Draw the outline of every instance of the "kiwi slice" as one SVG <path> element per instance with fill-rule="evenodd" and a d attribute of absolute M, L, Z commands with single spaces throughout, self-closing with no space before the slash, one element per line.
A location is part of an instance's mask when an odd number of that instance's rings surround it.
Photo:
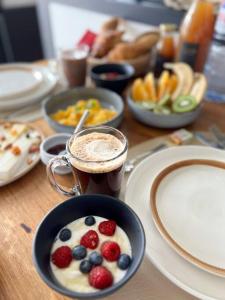
<path fill-rule="evenodd" d="M 159 114 L 168 115 L 172 112 L 171 111 L 167 106 L 156 106 L 153 111 L 154 111 L 155 114 Z"/>
<path fill-rule="evenodd" d="M 148 101 L 144 101 L 136 104 L 143 109 L 149 110 L 153 110 L 155 107 L 156 106 L 155 103 Z"/>
<path fill-rule="evenodd" d="M 168 103 L 170 99 L 170 95 L 168 94 L 164 95 L 159 101 L 158 104 L 159 106 L 163 106 L 167 104 L 168 104 Z"/>
<path fill-rule="evenodd" d="M 196 97 L 190 96 L 192 95 L 189 95 L 185 96 L 180 96 L 173 102 L 172 106 L 172 110 L 177 113 L 182 113 L 191 111 L 195 109 L 198 104 L 195 98 Z"/>

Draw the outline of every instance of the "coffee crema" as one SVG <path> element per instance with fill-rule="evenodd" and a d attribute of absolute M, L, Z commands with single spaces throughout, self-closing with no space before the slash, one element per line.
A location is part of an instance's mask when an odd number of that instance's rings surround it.
<path fill-rule="evenodd" d="M 127 151 L 123 154 L 125 146 L 119 139 L 112 135 L 103 133 L 94 132 L 89 134 L 75 138 L 72 142 L 70 146 L 70 151 L 72 155 L 71 162 L 74 167 L 82 171 L 92 173 L 106 173 L 116 169 L 120 167 L 124 163 L 126 159 Z"/>

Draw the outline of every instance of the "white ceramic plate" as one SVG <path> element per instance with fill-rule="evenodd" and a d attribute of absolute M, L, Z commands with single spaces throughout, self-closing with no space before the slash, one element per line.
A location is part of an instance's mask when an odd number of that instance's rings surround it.
<path fill-rule="evenodd" d="M 46 68 L 44 67 L 36 66 L 37 70 L 38 70 L 42 73 L 43 79 L 40 85 L 36 90 L 32 91 L 31 91 L 25 95 L 14 99 L 10 99 L 10 102 L 7 98 L 5 101 L 1 100 L 0 103 L 0 110 L 2 111 L 15 110 L 15 109 L 23 107 L 27 105 L 35 103 L 43 99 L 43 97 L 50 93 L 52 91 L 56 84 L 58 80 L 57 76 L 56 76 Z"/>
<path fill-rule="evenodd" d="M 153 219 L 160 233 L 173 248 L 183 257 L 197 266 L 207 271 L 220 276 L 225 276 L 225 200 L 225 163 L 209 160 L 196 159 L 198 160 L 185 160 L 171 165 L 160 172 L 154 180 L 151 190 L 151 210 Z"/>
<path fill-rule="evenodd" d="M 150 189 L 154 179 L 158 173 L 168 166 L 181 160 L 196 159 L 210 159 L 225 162 L 225 151 L 202 146 L 182 146 L 163 150 L 149 157 L 139 164 L 136 169 L 132 172 L 128 181 L 125 197 L 126 202 L 136 211 L 142 221 L 146 235 L 146 254 L 152 262 L 168 279 L 181 288 L 193 295 L 201 299 L 212 300 L 216 299 L 221 300 L 225 300 L 225 279 L 201 270 L 185 260 L 173 250 L 161 236 L 154 224 L 151 214 L 149 202 Z"/>
<path fill-rule="evenodd" d="M 29 92 L 33 91 L 38 88 L 41 83 L 43 77 L 41 72 L 31 65 L 11 64 L 4 64 L 0 66 L 0 99 L 8 99 L 18 97 L 24 95 Z"/>
<path fill-rule="evenodd" d="M 27 154 L 27 156 L 23 163 L 18 170 L 14 175 L 14 176 L 6 180 L 0 180 L 0 187 L 2 187 L 6 185 L 15 181 L 20 178 L 26 174 L 35 167 L 40 160 L 40 151 L 37 152 L 29 154 Z M 41 141 L 43 141 L 44 137 L 42 133 L 37 129 L 34 127 L 29 125 L 29 127 L 33 129 L 35 131 L 37 131 L 41 138 Z M 27 158 L 33 162 L 29 164 L 27 162 Z M 7 123 L 9 123 L 8 120 Z M 18 123 L 20 122 L 15 122 Z M 13 121 L 12 123 L 14 123 Z"/>

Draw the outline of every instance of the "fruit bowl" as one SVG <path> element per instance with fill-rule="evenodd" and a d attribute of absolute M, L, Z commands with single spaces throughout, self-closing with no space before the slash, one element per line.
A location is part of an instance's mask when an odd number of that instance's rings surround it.
<path fill-rule="evenodd" d="M 202 109 L 202 105 L 200 105 L 194 110 L 189 112 L 183 113 L 177 114 L 179 113 L 172 113 L 168 115 L 164 114 L 158 114 L 146 109 L 142 108 L 135 103 L 132 98 L 128 94 L 127 100 L 129 109 L 135 118 L 136 119 L 142 123 L 146 125 L 159 128 L 166 129 L 180 128 L 188 125 L 192 123 L 198 118 L 200 114 Z"/>
<path fill-rule="evenodd" d="M 42 106 L 43 114 L 45 119 L 51 128 L 57 132 L 68 133 L 72 134 L 75 130 L 75 126 L 70 126 L 61 124 L 52 118 L 52 114 L 56 113 L 59 110 L 63 110 L 67 108 L 67 107 L 76 103 L 81 99 L 86 99 L 93 98 L 98 99 L 102 106 L 105 108 L 114 110 L 117 113 L 114 118 L 104 123 L 98 124 L 99 125 L 105 125 L 117 128 L 119 126 L 123 118 L 124 108 L 124 104 L 122 98 L 116 93 L 106 89 L 102 88 L 77 87 L 72 89 L 65 91 L 49 97 L 44 102 Z"/>
<path fill-rule="evenodd" d="M 195 121 L 198 117 L 201 111 L 203 98 L 207 88 L 207 81 L 205 76 L 200 73 L 194 73 L 190 66 L 184 63 L 165 63 L 164 65 L 165 69 L 157 80 L 153 73 L 149 73 L 143 78 L 137 78 L 134 82 L 128 94 L 128 106 L 135 118 L 141 122 L 150 126 L 162 128 L 177 128 L 185 126 Z"/>
<path fill-rule="evenodd" d="M 145 250 L 145 234 L 141 223 L 134 211 L 123 202 L 115 198 L 103 195 L 84 195 L 75 197 L 61 203 L 48 213 L 44 218 L 37 229 L 33 243 L 33 260 L 37 271 L 42 279 L 49 287 L 66 296 L 76 299 L 93 299 L 107 296 L 113 293 L 123 286 L 137 271 L 142 261 Z M 124 231 L 127 235 L 131 244 L 132 254 L 132 261 L 124 277 L 112 286 L 102 290 L 96 290 L 96 292 L 86 293 L 76 292 L 62 286 L 55 278 L 50 267 L 50 254 L 53 243 L 58 232 L 69 223 L 82 217 L 91 215 L 102 217 L 111 220 L 113 219 Z"/>

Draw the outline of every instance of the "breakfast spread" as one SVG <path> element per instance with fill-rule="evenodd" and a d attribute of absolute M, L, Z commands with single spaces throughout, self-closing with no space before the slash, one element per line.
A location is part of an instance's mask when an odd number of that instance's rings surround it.
<path fill-rule="evenodd" d="M 39 152 L 39 146 L 41 141 L 41 137 L 39 133 L 34 129 L 25 124 L 19 123 L 2 122 L 0 125 L 0 166 L 1 164 L 0 173 L 0 181 L 4 181 L 9 179 L 14 176 L 23 164 L 27 164 L 28 165 L 32 164 L 32 154 Z"/>
<path fill-rule="evenodd" d="M 153 73 L 148 73 L 143 79 L 139 78 L 135 80 L 132 86 L 131 95 L 133 100 L 144 109 L 151 110 L 155 113 L 159 114 L 182 113 L 194 110 L 202 101 L 207 88 L 207 81 L 204 75 L 200 73 L 194 73 L 190 66 L 184 63 L 167 63 L 164 65 L 166 69 L 161 74 L 158 80 L 155 77 Z"/>
<path fill-rule="evenodd" d="M 50 264 L 53 274 L 60 284 L 73 291 L 84 293 L 93 292 L 109 287 L 121 280 L 125 275 L 132 261 L 131 246 L 128 237 L 124 231 L 117 225 L 115 221 L 106 219 L 98 216 L 87 216 L 76 220 L 70 223 L 59 232 L 53 244 L 51 251 L 51 259 Z"/>
<path fill-rule="evenodd" d="M 78 123 L 83 113 L 86 109 L 89 111 L 89 115 L 85 122 L 86 127 L 87 126 L 93 126 L 102 124 L 109 121 L 114 118 L 117 114 L 115 110 L 103 107 L 98 99 L 90 99 L 86 100 L 80 100 L 78 101 L 73 105 L 68 106 L 65 110 L 59 110 L 51 116 L 53 120 L 63 125 L 72 126 L 76 126 Z"/>

